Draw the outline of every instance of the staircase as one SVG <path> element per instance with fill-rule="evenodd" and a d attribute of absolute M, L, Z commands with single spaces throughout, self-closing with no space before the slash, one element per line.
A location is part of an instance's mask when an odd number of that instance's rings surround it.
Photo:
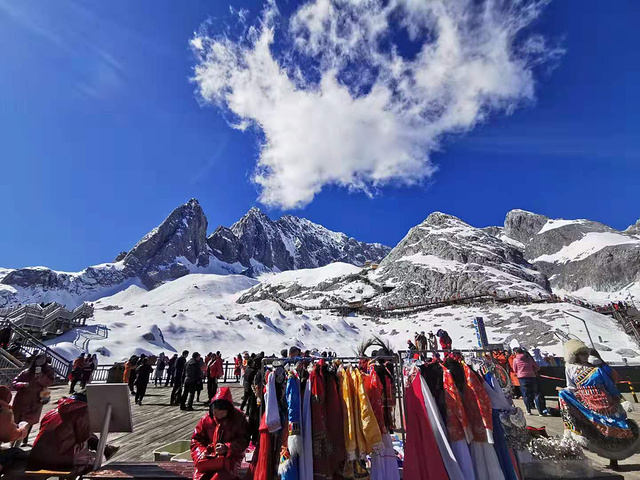
<path fill-rule="evenodd" d="M 94 308 L 91 304 L 85 303 L 70 311 L 60 304 L 53 302 L 43 307 L 39 304 L 33 304 L 25 305 L 9 308 L 0 309 L 0 317 L 10 321 L 15 325 L 40 336 L 45 336 L 61 332 L 65 332 L 75 327 L 85 325 L 87 319 L 93 316 Z"/>
<path fill-rule="evenodd" d="M 10 386 L 13 380 L 22 370 L 24 366 L 23 362 L 13 356 L 4 349 L 0 348 L 0 384 Z"/>
<path fill-rule="evenodd" d="M 66 381 L 71 370 L 72 362 L 56 352 L 26 331 L 26 330 L 7 319 L 0 321 L 0 328 L 10 327 L 11 331 L 11 339 L 10 344 L 15 350 L 10 355 L 12 359 L 20 361 L 17 357 L 22 356 L 29 358 L 35 354 L 40 353 L 45 353 L 51 360 L 51 365 L 59 379 Z M 4 355 L 0 355 L 0 369 L 5 368 L 18 368 L 18 372 L 21 367 Z M 4 383 L 4 379 L 0 377 L 0 383 Z"/>

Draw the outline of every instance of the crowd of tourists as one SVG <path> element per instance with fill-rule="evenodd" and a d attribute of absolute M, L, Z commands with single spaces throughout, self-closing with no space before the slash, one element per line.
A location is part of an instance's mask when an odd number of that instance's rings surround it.
<path fill-rule="evenodd" d="M 203 357 L 197 352 L 183 351 L 180 355 L 132 356 L 126 361 L 122 381 L 128 385 L 136 405 L 142 405 L 148 387 L 171 388 L 170 404 L 185 410 L 193 410 L 194 401 L 208 404 L 208 410 L 195 427 L 191 443 L 191 452 L 195 467 L 194 480 L 234 480 L 247 447 L 256 448 L 251 469 L 255 479 L 270 478 L 263 475 L 284 461 L 275 452 L 281 449 L 272 443 L 276 437 L 267 435 L 269 418 L 265 415 L 270 375 L 281 406 L 272 411 L 287 414 L 294 391 L 287 388 L 289 379 L 296 377 L 298 401 L 303 402 L 306 382 L 325 382 L 334 375 L 332 353 L 304 352 L 296 346 L 267 358 L 264 352 L 236 354 L 231 365 L 225 366 L 221 352 L 210 352 Z M 95 355 L 81 355 L 74 361 L 69 378 L 69 395 L 59 400 L 55 408 L 41 418 L 43 407 L 50 399 L 49 388 L 56 378 L 46 354 L 37 354 L 27 361 L 27 367 L 13 380 L 14 396 L 8 387 L 0 386 L 0 442 L 12 443 L 12 447 L 0 451 L 0 467 L 5 470 L 18 462 L 32 468 L 69 469 L 82 465 L 91 466 L 99 439 L 90 430 L 85 386 L 90 382 L 98 363 Z M 611 467 L 640 450 L 640 435 L 638 427 L 627 415 L 621 404 L 623 398 L 617 386 L 618 374 L 593 350 L 575 339 L 564 344 L 567 387 L 558 389 L 558 409 L 548 408 L 540 387 L 539 360 L 545 361 L 539 352 L 532 354 L 520 347 L 510 352 L 492 351 L 493 360 L 510 376 L 515 396 L 522 395 L 527 414 L 536 409 L 539 415 L 560 414 L 565 426 L 565 435 L 574 438 L 581 446 L 611 461 Z M 450 337 L 443 329 L 433 333 L 418 332 L 408 343 L 409 352 L 429 350 L 444 351 L 444 359 L 432 354 L 425 360 L 425 365 L 457 361 Z M 374 359 L 350 366 L 367 376 L 375 369 L 384 378 L 393 371 Z M 219 384 L 225 377 L 224 368 L 228 368 L 226 378 L 232 377 L 242 385 L 242 399 L 238 398 L 239 408 L 235 407 L 230 389 Z M 311 393 L 332 391 L 341 385 L 310 383 Z M 40 428 L 30 452 L 26 448 L 30 430 L 40 422 Z M 392 430 L 393 420 L 381 412 L 380 432 Z M 288 435 L 295 435 L 300 412 L 293 411 Z M 285 369 L 276 357 L 291 358 L 291 369 Z M 108 458 L 114 455 L 118 447 L 108 445 L 104 454 Z M 312 423 L 317 411 L 312 400 L 310 414 Z M 288 443 L 280 436 L 277 440 L 284 449 Z M 389 392 L 382 400 L 387 401 L 395 395 Z M 311 446 L 311 458 L 319 458 Z M 388 386 L 396 384 L 391 378 Z"/>

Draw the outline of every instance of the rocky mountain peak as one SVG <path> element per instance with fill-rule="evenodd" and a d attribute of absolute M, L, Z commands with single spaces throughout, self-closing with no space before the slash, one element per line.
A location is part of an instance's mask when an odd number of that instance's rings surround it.
<path fill-rule="evenodd" d="M 514 209 L 507 213 L 504 224 L 504 232 L 506 236 L 510 238 L 526 244 L 535 234 L 539 232 L 549 219 L 548 217 L 519 209 Z"/>
<path fill-rule="evenodd" d="M 207 226 L 207 219 L 197 200 L 192 199 L 177 208 L 158 226 L 142 238 L 124 258 L 124 264 L 138 274 L 145 286 L 152 289 L 167 280 L 178 278 L 191 272 L 188 263 L 198 267 L 205 267 L 209 265 L 209 257 L 210 253 L 206 238 Z"/>
<path fill-rule="evenodd" d="M 630 234 L 640 234 L 640 219 L 634 224 L 629 226 L 628 228 L 624 230 L 625 233 Z"/>

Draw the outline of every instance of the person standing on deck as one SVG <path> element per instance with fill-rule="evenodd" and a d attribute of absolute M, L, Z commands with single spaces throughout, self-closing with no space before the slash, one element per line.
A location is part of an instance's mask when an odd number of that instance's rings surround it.
<path fill-rule="evenodd" d="M 170 360 L 168 361 L 167 368 L 167 376 L 165 386 L 166 387 L 170 386 L 173 387 L 174 385 L 175 369 L 176 363 L 178 359 L 178 355 L 174 354 Z"/>
<path fill-rule="evenodd" d="M 242 365 L 242 357 L 240 353 L 235 357 L 234 362 L 234 375 L 236 379 L 236 381 L 239 381 L 241 375 Z"/>
<path fill-rule="evenodd" d="M 154 386 L 157 387 L 159 382 L 162 387 L 162 378 L 164 374 L 165 366 L 165 362 L 166 358 L 164 353 L 161 352 L 156 362 L 156 366 L 154 376 Z"/>
<path fill-rule="evenodd" d="M 534 405 L 538 411 L 539 415 L 544 416 L 548 413 L 544 407 L 544 399 L 541 399 L 541 394 L 538 388 L 538 384 L 537 373 L 540 368 L 531 356 L 521 348 L 514 349 L 516 356 L 513 362 L 513 368 L 515 373 L 519 380 L 521 390 L 527 413 L 531 416 L 531 410 Z"/>
<path fill-rule="evenodd" d="M 45 354 L 38 354 L 29 368 L 22 371 L 13 381 L 13 387 L 17 392 L 12 403 L 15 421 L 18 423 L 25 421 L 29 424 L 27 432 L 27 436 L 23 439 L 22 446 L 26 446 L 28 442 L 28 434 L 30 433 L 32 426 L 39 423 L 43 405 L 48 401 L 49 397 L 45 395 L 49 386 L 53 384 L 55 376 L 54 370 L 47 362 L 47 358 Z"/>
<path fill-rule="evenodd" d="M 142 401 L 146 393 L 147 388 L 149 383 L 151 373 L 154 371 L 151 365 L 149 365 L 149 359 L 145 357 L 142 360 L 140 365 L 136 369 L 136 377 L 135 384 L 136 386 L 135 403 L 142 406 Z"/>
<path fill-rule="evenodd" d="M 88 356 L 84 364 L 82 372 L 81 387 L 84 390 L 86 386 L 90 381 L 94 371 L 97 367 L 97 357 L 94 353 L 94 355 Z"/>
<path fill-rule="evenodd" d="M 184 391 L 180 400 L 180 409 L 183 410 L 193 411 L 193 403 L 195 394 L 197 389 L 198 383 L 202 381 L 200 363 L 201 356 L 198 352 L 194 352 L 191 359 L 187 363 L 185 369 Z"/>
<path fill-rule="evenodd" d="M 182 352 L 182 354 L 177 360 L 175 366 L 174 381 L 174 385 L 171 396 L 170 405 L 177 405 L 181 402 L 183 385 L 184 379 L 185 368 L 189 352 L 190 351 L 186 350 Z"/>
<path fill-rule="evenodd" d="M 214 396 L 216 395 L 218 387 L 218 379 L 223 376 L 223 364 L 220 352 L 216 352 L 213 356 L 207 368 L 208 403 L 210 403 Z"/>
<path fill-rule="evenodd" d="M 73 394 L 76 386 L 78 382 L 81 382 L 82 378 L 85 361 L 85 354 L 81 353 L 74 361 L 72 367 L 71 373 L 69 374 L 70 386 L 69 394 Z"/>

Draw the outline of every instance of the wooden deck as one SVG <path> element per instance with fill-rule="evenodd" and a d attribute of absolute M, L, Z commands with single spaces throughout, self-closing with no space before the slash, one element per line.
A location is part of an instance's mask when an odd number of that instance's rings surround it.
<path fill-rule="evenodd" d="M 206 414 L 209 409 L 201 403 L 197 405 L 194 401 L 194 412 L 182 411 L 176 406 L 169 406 L 171 387 L 155 387 L 150 385 L 141 407 L 131 402 L 133 421 L 133 433 L 113 433 L 109 435 L 108 443 L 121 447 L 111 462 L 154 462 L 153 450 L 173 441 L 186 439 L 190 439 L 194 428 L 202 416 Z M 52 387 L 52 401 L 45 408 L 43 413 L 54 408 L 57 400 L 68 393 L 68 385 Z M 230 387 L 237 407 L 242 398 L 242 389 L 238 383 L 222 385 Z M 29 441 L 30 445 L 37 434 L 37 425 L 30 434 Z M 201 400 L 206 400 L 206 387 L 201 394 Z"/>

